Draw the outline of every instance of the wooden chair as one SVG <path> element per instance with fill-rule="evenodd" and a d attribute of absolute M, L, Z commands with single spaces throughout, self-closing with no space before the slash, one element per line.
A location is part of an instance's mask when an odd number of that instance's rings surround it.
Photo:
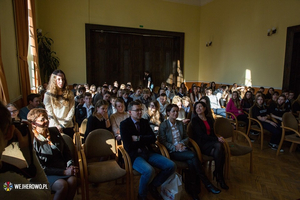
<path fill-rule="evenodd" d="M 78 173 L 77 180 L 78 184 L 81 190 L 81 192 L 82 200 L 85 200 L 85 196 L 84 183 L 84 178 L 83 169 L 82 160 L 81 156 L 80 151 L 78 151 L 74 144 L 72 140 L 69 136 L 65 134 L 61 134 L 71 153 L 71 155 L 74 161 L 76 166 L 78 166 L 79 170 L 79 175 Z M 79 194 L 79 190 L 77 190 L 77 194 Z"/>
<path fill-rule="evenodd" d="M 262 125 L 259 120 L 256 119 L 252 117 L 252 108 L 250 108 L 249 112 L 249 116 L 248 118 L 249 120 L 247 133 L 248 137 L 251 129 L 252 130 L 260 133 L 261 143 L 261 151 L 263 148 L 263 142 L 264 134 L 267 133 L 271 133 L 268 130 L 264 129 Z"/>
<path fill-rule="evenodd" d="M 226 117 L 231 123 L 233 125 L 236 127 L 236 130 L 244 130 L 245 132 L 247 131 L 246 128 L 242 128 L 246 126 L 246 123 L 242 121 L 238 121 L 237 117 L 232 113 L 230 112 L 226 112 Z"/>
<path fill-rule="evenodd" d="M 83 120 L 80 127 L 79 126 L 79 131 L 82 135 L 83 133 L 83 137 L 86 131 L 88 118 L 87 120 L 87 118 Z"/>
<path fill-rule="evenodd" d="M 126 151 L 123 147 L 121 147 L 123 150 L 125 155 L 124 160 L 126 165 L 127 163 L 128 167 L 129 176 L 130 192 L 130 199 L 135 199 L 136 197 L 134 190 L 134 185 L 133 187 L 134 179 L 133 181 L 134 176 L 140 176 L 141 174 L 137 171 L 133 169 L 132 164 L 130 157 Z M 161 144 L 157 141 L 156 142 L 157 148 L 158 148 L 161 154 L 162 155 L 166 157 L 165 153 L 167 152 L 166 148 Z"/>
<path fill-rule="evenodd" d="M 225 118 L 219 118 L 215 121 L 214 128 L 216 134 L 222 136 L 225 140 L 226 138 L 225 143 L 227 147 L 227 151 L 228 151 L 230 157 L 233 156 L 239 156 L 243 155 L 250 154 L 250 172 L 251 174 L 253 170 L 252 157 L 252 144 L 250 140 L 245 133 L 241 132 L 242 131 L 233 130 L 233 128 L 229 120 Z M 247 141 L 249 145 L 249 146 L 242 145 L 238 144 L 235 140 L 237 134 L 238 134 L 244 137 Z M 230 163 L 230 159 L 228 159 L 228 161 L 227 174 L 229 178 L 230 171 L 229 169 Z"/>
<path fill-rule="evenodd" d="M 278 156 L 279 153 L 283 143 L 283 141 L 287 141 L 292 143 L 290 148 L 290 152 L 293 152 L 296 148 L 297 145 L 300 144 L 300 134 L 298 131 L 298 123 L 296 119 L 292 113 L 288 112 L 285 112 L 282 118 L 282 134 L 278 149 L 276 155 Z M 293 134 L 286 135 L 286 132 L 292 132 Z"/>
<path fill-rule="evenodd" d="M 131 198 L 130 197 L 129 184 L 129 171 L 128 167 L 129 165 L 127 161 L 126 153 L 122 147 L 120 147 L 117 149 L 114 135 L 110 132 L 104 129 L 96 129 L 90 133 L 86 139 L 85 143 L 81 152 L 83 163 L 84 173 L 85 187 L 86 195 L 86 199 L 89 200 L 89 183 L 99 183 L 106 182 L 119 179 L 125 177 L 126 181 L 127 199 Z M 117 151 L 119 149 L 124 159 L 124 165 L 125 169 L 121 168 L 116 160 L 118 160 Z M 100 157 L 115 157 L 115 159 L 111 159 L 104 161 L 100 161 Z"/>

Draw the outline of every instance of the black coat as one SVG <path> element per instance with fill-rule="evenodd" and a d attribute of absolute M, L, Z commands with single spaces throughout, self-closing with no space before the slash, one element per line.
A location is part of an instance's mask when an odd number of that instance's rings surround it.
<path fill-rule="evenodd" d="M 153 152 L 151 145 L 155 143 L 156 139 L 156 138 L 147 120 L 143 119 L 144 118 L 140 119 L 140 132 L 138 132 L 134 123 L 131 118 L 131 117 L 128 118 L 121 122 L 120 126 L 120 130 L 121 138 L 123 142 L 124 148 L 127 152 L 131 159 L 132 164 L 136 158 L 136 157 L 140 156 L 146 159 L 150 152 Z M 138 141 L 132 141 L 132 136 L 135 135 L 140 136 L 140 140 Z M 143 152 L 137 152 L 139 148 Z"/>
<path fill-rule="evenodd" d="M 211 129 L 210 130 L 210 135 L 207 135 L 207 130 L 205 125 L 203 121 L 197 116 L 196 116 L 192 119 L 191 124 L 193 132 L 192 139 L 194 139 L 196 141 L 202 152 L 202 153 L 206 154 L 210 154 L 210 152 L 216 142 L 218 142 L 218 139 L 214 132 L 214 122 L 213 118 L 209 117 L 207 117 L 207 121 Z"/>

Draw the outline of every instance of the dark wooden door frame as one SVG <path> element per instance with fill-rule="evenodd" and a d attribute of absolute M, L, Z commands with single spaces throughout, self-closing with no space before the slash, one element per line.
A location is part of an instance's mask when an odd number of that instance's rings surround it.
<path fill-rule="evenodd" d="M 124 27 L 110 26 L 94 24 L 85 24 L 86 46 L 86 78 L 87 82 L 89 81 L 90 77 L 92 77 L 93 70 L 91 68 L 91 57 L 90 46 L 91 32 L 97 30 L 95 31 L 104 32 L 111 32 L 125 34 L 130 34 L 143 35 L 161 37 L 175 37 L 179 38 L 180 42 L 180 51 L 179 49 L 180 55 L 179 54 L 180 63 L 180 67 L 183 73 L 184 71 L 184 40 L 185 34 L 181 32 L 162 31 L 160 30 L 141 29 Z"/>
<path fill-rule="evenodd" d="M 300 25 L 296 26 L 288 27 L 287 29 L 286 48 L 284 70 L 282 89 L 292 89 L 294 88 L 290 88 L 291 76 L 292 65 L 293 51 L 294 37 L 296 33 L 300 33 Z"/>

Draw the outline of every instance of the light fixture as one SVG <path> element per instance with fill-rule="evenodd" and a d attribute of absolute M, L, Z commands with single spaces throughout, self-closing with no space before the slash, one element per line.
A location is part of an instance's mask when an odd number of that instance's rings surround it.
<path fill-rule="evenodd" d="M 208 41 L 210 42 L 206 42 L 206 47 L 208 47 L 212 45 L 212 41 Z"/>
<path fill-rule="evenodd" d="M 277 31 L 277 30 L 274 26 L 272 29 L 268 29 L 267 37 L 268 36 L 270 36 L 276 33 Z"/>

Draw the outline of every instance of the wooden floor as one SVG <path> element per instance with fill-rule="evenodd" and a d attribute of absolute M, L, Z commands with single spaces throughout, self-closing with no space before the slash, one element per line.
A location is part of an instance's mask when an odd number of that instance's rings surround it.
<path fill-rule="evenodd" d="M 202 189 L 200 195 L 199 195 L 202 200 L 226 199 L 247 200 L 270 200 L 293 200 L 300 199 L 300 152 L 289 153 L 290 143 L 284 143 L 283 148 L 285 152 L 276 157 L 276 152 L 268 147 L 268 137 L 266 137 L 264 143 L 264 149 L 260 151 L 260 142 L 256 140 L 253 144 L 253 173 L 249 174 L 249 155 L 231 158 L 230 175 L 230 179 L 226 181 L 230 189 L 227 191 L 223 190 L 219 195 L 208 193 L 202 184 Z M 96 187 L 90 186 L 90 196 L 91 200 L 101 199 L 108 200 L 116 199 L 117 200 L 126 199 L 126 185 L 120 183 L 116 185 L 114 182 L 100 184 Z M 212 172 L 214 169 L 213 162 L 211 168 L 206 164 L 205 167 L 208 177 L 212 180 Z M 135 177 L 135 196 L 137 196 L 139 177 Z M 180 199 L 187 200 L 192 199 L 184 191 Z M 81 199 L 81 195 L 76 195 L 75 200 Z M 148 195 L 149 199 L 152 199 L 150 195 Z M 215 181 L 211 182 L 216 185 Z"/>

